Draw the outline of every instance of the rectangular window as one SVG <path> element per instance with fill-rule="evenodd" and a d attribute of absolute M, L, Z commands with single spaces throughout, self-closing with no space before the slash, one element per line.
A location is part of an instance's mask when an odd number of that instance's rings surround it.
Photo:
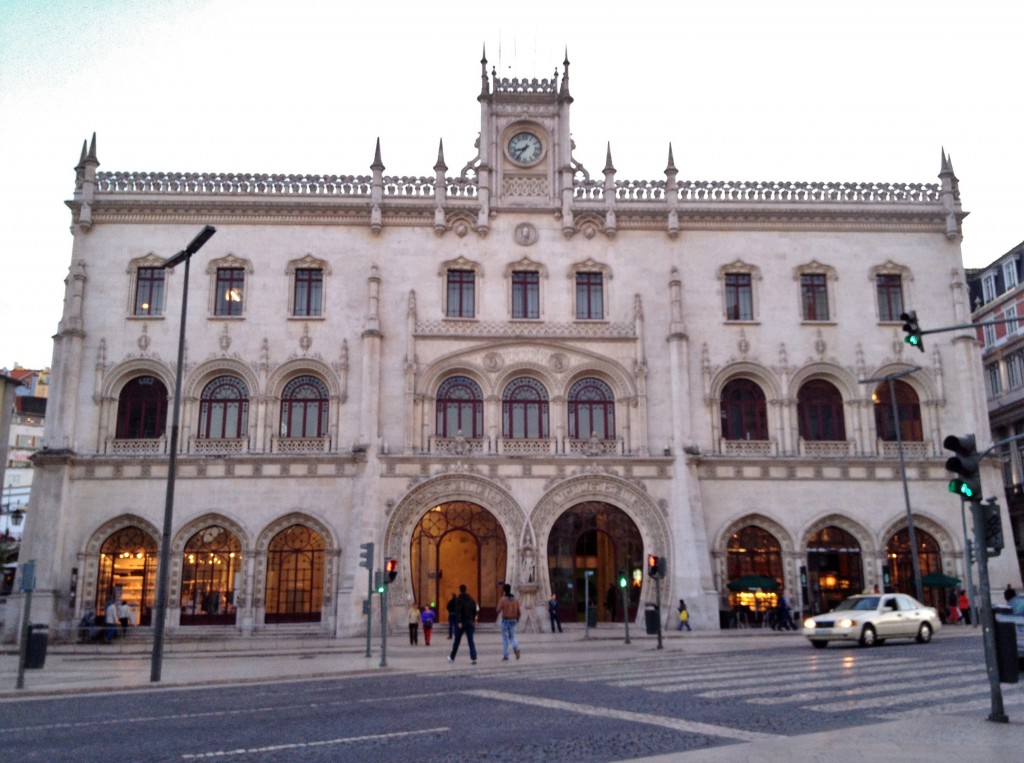
<path fill-rule="evenodd" d="M 995 326 L 991 325 L 983 326 L 984 345 L 987 347 L 992 347 L 996 342 L 996 333 Z"/>
<path fill-rule="evenodd" d="M 879 321 L 898 321 L 900 314 L 904 312 L 902 289 L 902 279 L 901 275 L 885 274 L 876 276 L 879 317 Z"/>
<path fill-rule="evenodd" d="M 539 273 L 535 271 L 517 271 L 512 273 L 512 318 L 531 319 L 539 318 Z"/>
<path fill-rule="evenodd" d="M 603 319 L 603 277 L 601 273 L 577 273 L 576 278 L 576 318 L 583 320 L 596 320 Z"/>
<path fill-rule="evenodd" d="M 215 316 L 242 316 L 244 286 L 244 268 L 218 268 L 216 281 Z"/>
<path fill-rule="evenodd" d="M 726 273 L 725 278 L 726 320 L 753 320 L 752 293 L 752 282 L 750 274 L 742 273 Z"/>
<path fill-rule="evenodd" d="M 446 316 L 456 318 L 475 318 L 475 272 L 471 270 L 448 270 L 447 275 L 447 293 Z"/>
<path fill-rule="evenodd" d="M 983 299 L 986 303 L 995 299 L 997 293 L 996 290 L 996 276 L 994 273 L 990 273 L 983 276 L 982 281 Z"/>
<path fill-rule="evenodd" d="M 1017 317 L 1017 310 L 1016 305 L 1009 305 L 1004 310 L 1003 319 L 1010 321 Z M 1017 333 L 1019 329 L 1019 325 L 1015 320 L 1006 324 L 1005 325 L 1007 334 Z"/>
<path fill-rule="evenodd" d="M 801 293 L 803 313 L 803 319 L 807 321 L 829 321 L 827 285 L 826 275 L 821 273 L 806 273 L 801 275 Z"/>
<path fill-rule="evenodd" d="M 986 369 L 988 380 L 989 392 L 991 397 L 998 397 L 1001 393 L 1001 386 L 999 364 L 995 363 L 987 367 Z"/>
<path fill-rule="evenodd" d="M 1007 358 L 1006 364 L 1007 366 L 1007 381 L 1008 389 L 1017 389 L 1024 385 L 1024 354 L 1017 352 Z"/>
<path fill-rule="evenodd" d="M 161 268 L 139 267 L 136 272 L 136 285 L 133 315 L 149 315 L 158 316 L 162 315 L 164 288 L 165 270 Z"/>
<path fill-rule="evenodd" d="M 1018 283 L 1016 264 L 1016 261 L 1011 260 L 1003 264 L 1003 273 L 1005 286 L 1005 290 L 1008 291 L 1016 287 Z"/>
<path fill-rule="evenodd" d="M 323 271 L 319 269 L 296 269 L 294 284 L 294 315 L 302 317 L 316 317 L 322 315 Z"/>

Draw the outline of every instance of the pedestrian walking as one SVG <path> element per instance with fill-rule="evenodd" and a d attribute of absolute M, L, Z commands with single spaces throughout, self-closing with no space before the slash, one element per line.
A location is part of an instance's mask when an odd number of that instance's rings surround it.
<path fill-rule="evenodd" d="M 477 652 L 474 640 L 475 623 L 477 614 L 477 606 L 475 600 L 468 594 L 466 585 L 462 584 L 459 588 L 460 592 L 455 602 L 455 617 L 456 621 L 454 641 L 452 649 L 447 658 L 448 662 L 454 662 L 462 639 L 466 637 L 472 664 L 477 664 Z"/>
<path fill-rule="evenodd" d="M 111 644 L 115 636 L 116 636 L 119 624 L 118 609 L 117 601 L 111 600 L 107 605 L 105 609 L 105 643 Z"/>
<path fill-rule="evenodd" d="M 692 630 L 689 624 L 689 613 L 685 602 L 683 598 L 679 599 L 678 612 L 678 621 L 677 630 L 681 632 L 684 628 L 689 632 Z"/>
<path fill-rule="evenodd" d="M 948 614 L 948 619 L 950 624 L 957 624 L 962 616 L 959 607 L 959 598 L 955 590 L 951 590 L 947 598 Z"/>
<path fill-rule="evenodd" d="M 549 615 L 552 633 L 556 632 L 556 625 L 559 633 L 563 632 L 558 610 L 559 606 L 556 594 L 552 593 L 548 603 Z"/>
<path fill-rule="evenodd" d="M 1017 595 L 1015 590 L 1011 584 L 1007 584 L 1007 585 L 1004 591 L 1004 598 L 1006 602 L 1009 602 Z"/>
<path fill-rule="evenodd" d="M 432 608 L 428 606 L 423 609 L 421 617 L 425 645 L 430 647 L 433 624 L 436 616 Z"/>
<path fill-rule="evenodd" d="M 458 617 L 457 612 L 457 594 L 453 593 L 448 603 L 446 608 L 448 616 L 448 640 L 452 639 L 456 630 Z"/>
<path fill-rule="evenodd" d="M 971 625 L 971 615 L 970 602 L 965 590 L 961 589 L 958 596 L 958 606 L 965 625 Z"/>
<path fill-rule="evenodd" d="M 516 637 L 516 626 L 521 613 L 519 601 L 512 595 L 510 583 L 503 586 L 503 595 L 497 606 L 497 612 L 501 619 L 502 629 L 503 661 L 509 661 L 509 651 L 510 645 L 518 661 L 522 655 Z"/>
<path fill-rule="evenodd" d="M 409 632 L 410 645 L 418 645 L 418 631 L 421 618 L 421 613 L 419 608 L 413 602 L 410 606 L 407 617 Z"/>
<path fill-rule="evenodd" d="M 777 616 L 777 620 L 775 626 L 778 630 L 798 630 L 792 616 L 792 600 L 788 593 L 781 589 L 778 597 Z"/>
<path fill-rule="evenodd" d="M 130 605 L 126 601 L 122 601 L 118 607 L 118 618 L 121 628 L 121 636 L 123 640 L 127 636 L 128 629 L 131 624 L 132 612 Z"/>

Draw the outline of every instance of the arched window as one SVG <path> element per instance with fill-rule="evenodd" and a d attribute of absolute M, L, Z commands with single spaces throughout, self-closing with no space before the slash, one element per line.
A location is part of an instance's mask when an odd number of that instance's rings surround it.
<path fill-rule="evenodd" d="M 614 396 L 610 387 L 604 382 L 595 378 L 586 378 L 578 381 L 570 388 L 568 400 L 569 438 L 574 439 L 588 439 L 593 435 L 602 440 L 611 440 L 615 438 L 615 407 Z"/>
<path fill-rule="evenodd" d="M 863 564 L 860 544 L 852 534 L 838 526 L 826 526 L 807 540 L 808 603 L 813 612 L 827 612 L 848 596 L 858 593 L 863 589 Z"/>
<path fill-rule="evenodd" d="M 876 426 L 879 439 L 886 441 L 895 441 L 898 422 L 901 441 L 923 441 L 923 432 L 919 399 L 914 389 L 908 384 L 899 380 L 895 380 L 891 391 L 888 382 L 881 383 L 876 389 L 872 397 L 874 404 Z M 896 403 L 895 420 L 892 402 L 892 391 L 894 391 Z"/>
<path fill-rule="evenodd" d="M 199 437 L 210 439 L 239 438 L 244 436 L 247 430 L 248 398 L 248 391 L 244 382 L 236 377 L 228 376 L 221 376 L 210 382 L 204 389 L 201 395 L 200 410 Z"/>
<path fill-rule="evenodd" d="M 834 385 L 824 380 L 818 379 L 806 382 L 800 389 L 798 395 L 799 434 L 805 441 L 842 441 L 846 439 L 842 396 Z"/>
<path fill-rule="evenodd" d="M 154 603 L 158 554 L 157 542 L 139 527 L 129 526 L 115 532 L 104 541 L 100 549 L 96 596 L 92 607 L 102 620 L 105 607 L 111 601 L 123 601 L 135 610 L 137 625 L 150 626 Z"/>
<path fill-rule="evenodd" d="M 483 438 L 483 396 L 479 386 L 470 378 L 462 376 L 455 376 L 445 380 L 438 390 L 436 404 L 436 436 L 446 438 L 456 437 L 460 433 L 468 439 Z"/>
<path fill-rule="evenodd" d="M 531 378 L 523 377 L 508 383 L 503 396 L 503 437 L 515 439 L 545 439 L 549 437 L 549 410 L 547 390 L 541 383 Z"/>
<path fill-rule="evenodd" d="M 323 599 L 325 541 L 319 534 L 302 525 L 293 525 L 275 536 L 270 542 L 267 552 L 265 622 L 269 624 L 295 622 L 320 622 Z"/>
<path fill-rule="evenodd" d="M 241 577 L 242 562 L 241 543 L 233 533 L 220 525 L 211 525 L 200 530 L 185 543 L 182 564 L 181 591 L 181 625 L 234 624 L 236 612 L 236 589 Z"/>
<path fill-rule="evenodd" d="M 290 438 L 313 438 L 326 437 L 328 430 L 328 421 L 329 403 L 327 386 L 319 379 L 308 375 L 295 378 L 286 385 L 282 394 L 280 432 L 281 437 Z"/>
<path fill-rule="evenodd" d="M 916 597 L 916 584 L 913 567 L 913 557 L 908 530 L 905 526 L 888 539 L 885 548 L 886 561 L 890 571 L 892 590 Z M 919 527 L 914 527 L 919 569 L 922 577 L 932 573 L 942 573 L 942 559 L 940 546 L 934 536 Z M 942 611 L 946 606 L 947 589 L 929 587 L 924 590 L 925 603 Z"/>
<path fill-rule="evenodd" d="M 723 389 L 721 399 L 721 427 L 723 437 L 728 440 L 768 440 L 766 398 L 760 386 L 750 379 L 736 379 L 727 383 Z"/>
<path fill-rule="evenodd" d="M 154 439 L 163 436 L 165 429 L 168 392 L 166 388 L 160 380 L 152 376 L 140 376 L 129 381 L 121 391 L 118 406 L 116 433 L 117 439 Z"/>

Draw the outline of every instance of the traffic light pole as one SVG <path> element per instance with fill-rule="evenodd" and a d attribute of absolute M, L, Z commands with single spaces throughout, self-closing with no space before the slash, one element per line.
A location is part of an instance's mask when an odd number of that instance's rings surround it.
<path fill-rule="evenodd" d="M 981 624 L 978 606 L 978 595 L 974 584 L 972 572 L 973 550 L 973 544 L 969 537 L 966 520 L 966 501 L 961 494 L 961 513 L 965 546 L 965 550 L 966 564 L 965 564 L 968 589 L 970 594 L 969 609 L 969 614 L 971 619 L 971 623 L 976 627 Z"/>
<path fill-rule="evenodd" d="M 1007 723 L 1009 718 L 1005 715 L 997 664 L 996 641 L 988 569 L 988 553 L 982 503 L 979 501 L 971 503 L 974 526 L 975 546 L 979 569 L 979 581 L 982 612 L 983 634 L 987 671 L 991 693 L 991 711 L 987 720 L 994 722 Z"/>
<path fill-rule="evenodd" d="M 625 644 L 630 644 L 629 627 L 628 596 L 628 586 L 621 586 L 623 606 L 625 631 Z"/>
<path fill-rule="evenodd" d="M 657 642 L 657 649 L 660 650 L 663 648 L 662 632 L 662 619 L 660 615 L 661 605 L 661 598 L 660 577 L 655 578 L 656 602 L 658 617 Z"/>
<path fill-rule="evenodd" d="M 381 654 L 380 667 L 387 667 L 386 652 L 387 630 L 387 618 L 389 585 L 385 580 L 382 572 L 383 589 L 380 595 L 381 607 L 380 605 L 381 615 Z"/>

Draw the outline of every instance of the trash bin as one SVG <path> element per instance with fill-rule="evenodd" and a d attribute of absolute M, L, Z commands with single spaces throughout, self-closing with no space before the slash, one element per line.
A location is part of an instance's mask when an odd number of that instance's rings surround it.
<path fill-rule="evenodd" d="M 48 639 L 48 625 L 31 624 L 29 629 L 25 666 L 26 669 L 40 669 L 44 667 L 46 655 Z"/>
<path fill-rule="evenodd" d="M 653 603 L 647 603 L 645 606 L 645 617 L 646 633 L 649 635 L 657 635 L 660 631 L 660 610 L 659 606 Z"/>
<path fill-rule="evenodd" d="M 587 615 L 587 628 L 593 628 L 597 626 L 597 607 L 592 605 L 588 610 Z"/>
<path fill-rule="evenodd" d="M 1019 669 L 1016 627 L 1014 622 L 995 621 L 996 660 L 1000 683 L 1019 683 Z"/>

